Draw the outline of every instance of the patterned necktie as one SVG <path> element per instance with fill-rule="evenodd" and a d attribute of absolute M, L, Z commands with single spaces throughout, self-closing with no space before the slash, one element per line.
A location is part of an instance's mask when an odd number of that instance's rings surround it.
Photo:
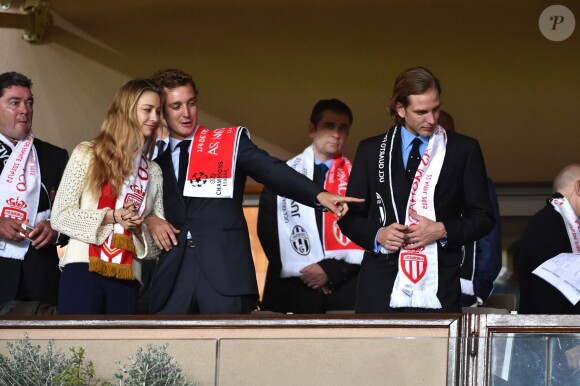
<path fill-rule="evenodd" d="M 417 137 L 412 141 L 413 146 L 410 153 L 407 161 L 406 172 L 408 178 L 411 182 L 414 177 L 418 167 L 421 159 L 421 155 L 419 151 L 419 147 L 423 142 Z"/>
<path fill-rule="evenodd" d="M 183 192 L 184 187 L 186 179 L 187 170 L 189 161 L 189 147 L 191 143 L 191 140 L 184 140 L 177 145 L 180 149 L 179 164 L 178 172 L 179 170 L 178 177 L 178 184 L 180 192 Z"/>

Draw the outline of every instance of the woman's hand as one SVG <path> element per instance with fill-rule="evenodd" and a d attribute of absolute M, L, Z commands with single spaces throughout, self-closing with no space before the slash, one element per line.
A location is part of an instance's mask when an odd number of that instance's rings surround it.
<path fill-rule="evenodd" d="M 140 230 L 141 225 L 144 221 L 144 217 L 138 214 L 138 209 L 133 202 L 126 202 L 122 208 L 117 208 L 112 211 L 113 223 L 117 223 L 127 230 L 135 232 Z"/>

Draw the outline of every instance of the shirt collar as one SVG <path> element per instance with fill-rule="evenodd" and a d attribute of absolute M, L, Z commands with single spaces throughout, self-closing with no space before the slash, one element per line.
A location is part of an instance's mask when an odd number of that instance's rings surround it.
<path fill-rule="evenodd" d="M 328 167 L 330 169 L 332 165 L 333 161 L 333 159 L 329 159 L 328 161 L 324 162 Z M 323 163 L 323 162 L 319 160 L 315 155 L 314 158 L 314 163 L 315 165 L 319 165 L 319 164 Z"/>
<path fill-rule="evenodd" d="M 172 152 L 175 151 L 176 147 L 182 142 L 182 140 L 171 137 L 167 137 L 169 138 L 169 143 Z M 193 133 L 188 137 L 183 140 L 192 140 L 193 138 Z"/>

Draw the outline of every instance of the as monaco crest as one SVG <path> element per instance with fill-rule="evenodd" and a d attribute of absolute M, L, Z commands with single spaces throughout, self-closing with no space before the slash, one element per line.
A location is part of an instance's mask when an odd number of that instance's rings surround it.
<path fill-rule="evenodd" d="M 125 198 L 124 203 L 131 202 L 133 202 L 136 208 L 140 208 L 141 205 L 143 201 L 145 193 L 141 186 L 137 185 L 130 186 L 132 193 L 130 193 L 126 194 Z"/>
<path fill-rule="evenodd" d="M 5 201 L 8 205 L 7 207 L 3 207 L 0 216 L 3 217 L 10 218 L 18 220 L 26 220 L 28 214 L 24 210 L 27 206 L 25 202 L 17 197 L 15 198 L 11 198 Z"/>
<path fill-rule="evenodd" d="M 409 252 L 404 252 L 400 254 L 400 267 L 407 278 L 415 284 L 421 280 L 424 276 L 426 272 L 427 268 L 427 256 L 416 252 L 411 251 Z"/>

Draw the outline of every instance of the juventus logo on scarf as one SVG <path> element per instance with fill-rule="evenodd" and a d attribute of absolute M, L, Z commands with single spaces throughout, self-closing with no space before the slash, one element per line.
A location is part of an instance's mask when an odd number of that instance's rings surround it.
<path fill-rule="evenodd" d="M 562 217 L 565 223 L 570 242 L 572 248 L 572 252 L 576 254 L 580 254 L 580 220 L 574 211 L 570 203 L 564 196 L 560 198 L 551 198 L 549 201 L 554 208 Z"/>
<path fill-rule="evenodd" d="M 321 243 L 316 223 L 315 209 L 287 199 L 278 195 L 277 200 L 277 208 L 278 233 L 282 264 L 281 277 L 296 277 L 301 275 L 299 271 L 306 266 L 326 258 L 331 258 L 345 261 L 352 264 L 361 264 L 364 250 L 343 235 L 338 226 L 336 217 L 330 212 L 323 212 L 322 234 L 323 242 Z M 324 188 L 328 191 L 339 194 L 345 194 L 352 163 L 345 157 L 339 156 L 333 160 Z M 314 171 L 314 158 L 312 144 L 301 154 L 288 161 L 289 166 L 312 180 Z"/>
<path fill-rule="evenodd" d="M 250 137 L 247 128 L 241 126 L 211 130 L 199 125 L 195 132 L 189 152 L 189 160 L 186 181 L 183 194 L 188 197 L 233 198 L 236 160 L 240 135 L 243 133 Z"/>
<path fill-rule="evenodd" d="M 435 242 L 418 249 L 410 249 L 404 244 L 399 252 L 398 272 L 390 299 L 390 306 L 394 308 L 405 307 L 430 308 L 441 308 L 441 304 L 436 295 L 438 288 L 438 260 L 437 243 Z M 409 210 L 436 222 L 436 215 L 434 205 L 434 194 L 445 156 L 447 139 L 445 131 L 441 126 L 437 125 L 430 139 L 413 180 L 405 212 L 405 225 L 411 227 L 416 225 L 417 221 L 409 215 Z M 388 180 L 380 172 L 378 186 L 381 191 L 390 191 L 392 209 L 399 223 L 392 185 L 392 167 L 394 139 L 400 127 L 395 127 L 392 132 L 387 134 L 379 150 L 379 170 L 384 169 L 384 154 L 386 150 L 386 144 L 390 136 L 389 172 Z M 380 212 L 382 208 L 381 219 L 384 219 L 385 204 L 381 196 L 377 194 L 377 201 Z M 389 184 L 389 189 L 384 185 Z"/>
<path fill-rule="evenodd" d="M 103 276 L 114 277 L 118 279 L 135 280 L 132 269 L 132 261 L 135 250 L 135 246 L 131 238 L 131 232 L 125 229 L 120 224 L 114 223 L 112 232 L 102 245 L 90 244 L 89 249 L 89 271 L 98 273 Z M 144 155 L 138 155 L 134 162 L 134 169 L 132 173 L 126 180 L 118 197 L 112 196 L 108 182 L 103 185 L 97 209 L 108 208 L 120 209 L 124 207 L 125 203 L 132 202 L 138 210 L 138 214 L 142 215 L 145 210 L 145 205 L 149 176 L 148 163 Z"/>
<path fill-rule="evenodd" d="M 5 163 L 0 176 L 0 183 L 2 187 L 0 191 L 0 216 L 23 221 L 28 220 L 31 227 L 36 224 L 41 185 L 41 179 L 37 156 L 33 143 L 34 138 L 32 132 L 26 138 L 20 141 L 14 147 L 5 137 L 1 137 L 2 147 Z M 1 241 L 0 247 L 3 251 L 2 256 L 22 260 L 28 250 L 29 240 L 22 242 Z"/>

